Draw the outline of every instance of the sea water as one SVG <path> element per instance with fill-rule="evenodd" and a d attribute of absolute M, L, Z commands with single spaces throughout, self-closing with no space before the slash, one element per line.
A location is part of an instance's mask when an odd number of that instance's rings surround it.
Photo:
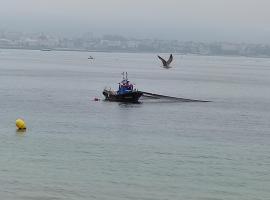
<path fill-rule="evenodd" d="M 270 58 L 220 57 L 185 55 L 175 55 L 171 70 L 163 69 L 156 54 L 54 51 L 8 50 L 2 49 L 0 53 L 0 200 L 27 200 L 31 199 L 50 200 L 74 200 L 99 199 L 118 200 L 122 199 L 161 200 L 165 199 L 218 200 L 228 199 L 243 200 L 270 200 L 270 101 Z M 139 90 L 166 95 L 192 99 L 211 100 L 207 103 L 186 103 L 164 100 L 151 100 L 143 99 L 141 104 L 126 104 L 114 102 L 93 101 L 94 97 L 102 99 L 102 91 L 106 86 L 116 90 L 123 71 L 127 71 L 130 79 Z M 15 122 L 16 118 L 23 118 L 27 125 L 27 132 L 16 132 Z M 91 55 L 95 60 L 87 59 Z"/>

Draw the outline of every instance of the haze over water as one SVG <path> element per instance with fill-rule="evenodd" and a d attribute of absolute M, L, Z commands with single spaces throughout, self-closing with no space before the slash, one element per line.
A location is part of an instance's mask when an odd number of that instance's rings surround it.
<path fill-rule="evenodd" d="M 183 199 L 206 200 L 211 199 L 264 200 L 269 199 L 270 177 L 269 171 L 270 163 L 270 95 L 269 91 L 270 79 L 270 59 L 265 58 L 188 56 L 176 55 L 172 70 L 162 69 L 155 54 L 104 53 L 8 50 L 0 49 L 0 199 L 10 200 L 23 199 L 77 199 Z M 102 98 L 102 91 L 106 85 L 116 89 L 123 71 L 127 71 L 130 79 L 139 90 L 186 98 L 191 98 L 213 101 L 208 103 L 186 103 L 145 100 L 140 104 L 125 104 L 92 100 L 96 97 Z M 16 132 L 15 120 L 20 117 L 26 120 L 28 128 L 25 133 Z M 90 54 L 96 59 L 92 61 L 87 59 Z"/>
<path fill-rule="evenodd" d="M 1 5 L 0 10 L 0 30 L 27 32 L 41 32 L 50 33 L 63 36 L 76 37 L 85 32 L 91 32 L 96 35 L 113 34 L 118 34 L 134 38 L 154 38 L 184 41 L 213 42 L 222 41 L 240 43 L 257 43 L 270 44 L 269 30 L 270 17 L 269 10 L 270 4 L 269 0 L 205 0 L 201 1 L 195 0 L 168 0 L 164 1 L 148 0 L 115 0 L 111 1 L 105 0 L 48 0 L 44 1 L 30 0 L 0 0 Z"/>

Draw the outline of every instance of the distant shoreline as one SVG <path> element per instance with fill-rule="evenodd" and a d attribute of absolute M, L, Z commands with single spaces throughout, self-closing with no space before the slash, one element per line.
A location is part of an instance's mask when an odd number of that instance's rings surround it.
<path fill-rule="evenodd" d="M 97 50 L 79 49 L 61 48 L 34 48 L 16 47 L 0 47 L 0 49 L 13 50 L 27 50 L 44 51 L 48 51 L 46 52 L 53 51 L 64 51 L 83 52 L 91 52 L 110 53 L 133 53 L 152 54 L 161 54 L 171 53 L 179 55 L 185 55 L 204 56 L 213 56 L 232 57 L 238 57 L 257 58 L 270 58 L 270 56 L 262 55 L 246 55 L 220 54 L 201 54 L 191 53 L 173 52 L 167 52 L 149 51 L 140 51 L 122 50 L 124 51 L 118 50 Z"/>

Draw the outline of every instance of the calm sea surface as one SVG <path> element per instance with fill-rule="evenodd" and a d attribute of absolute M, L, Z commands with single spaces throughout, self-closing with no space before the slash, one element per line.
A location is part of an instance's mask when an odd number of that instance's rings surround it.
<path fill-rule="evenodd" d="M 160 67 L 160 63 L 155 54 L 103 53 L 9 50 L 1 49 L 0 54 L 0 200 L 82 200 L 91 199 L 114 200 L 126 199 L 155 200 L 175 199 L 192 200 L 270 200 L 270 59 L 262 58 L 185 56 L 176 55 L 172 70 L 166 70 Z M 102 98 L 102 91 L 106 85 L 116 89 L 121 77 L 121 71 L 128 71 L 130 80 L 135 83 L 139 90 L 186 98 L 191 98 L 213 101 L 208 103 L 182 103 L 176 102 L 145 100 L 140 104 L 125 104 L 92 100 L 96 97 Z M 25 118 L 28 128 L 25 133 L 16 132 L 15 123 L 16 118 Z M 96 60 L 87 60 L 91 54 Z"/>

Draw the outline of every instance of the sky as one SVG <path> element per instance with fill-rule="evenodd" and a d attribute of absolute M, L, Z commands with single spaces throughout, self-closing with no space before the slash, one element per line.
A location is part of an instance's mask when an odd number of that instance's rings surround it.
<path fill-rule="evenodd" d="M 270 43 L 270 0 L 7 0 L 0 0 L 0 30 L 21 31 L 29 33 L 36 32 L 40 32 L 56 34 L 60 36 L 78 36 L 85 32 L 91 32 L 96 36 L 107 34 L 119 34 L 128 37 L 166 39 L 171 40 L 176 39 L 182 41 L 196 41 L 209 42 L 218 41 L 237 42 L 260 43 Z"/>

